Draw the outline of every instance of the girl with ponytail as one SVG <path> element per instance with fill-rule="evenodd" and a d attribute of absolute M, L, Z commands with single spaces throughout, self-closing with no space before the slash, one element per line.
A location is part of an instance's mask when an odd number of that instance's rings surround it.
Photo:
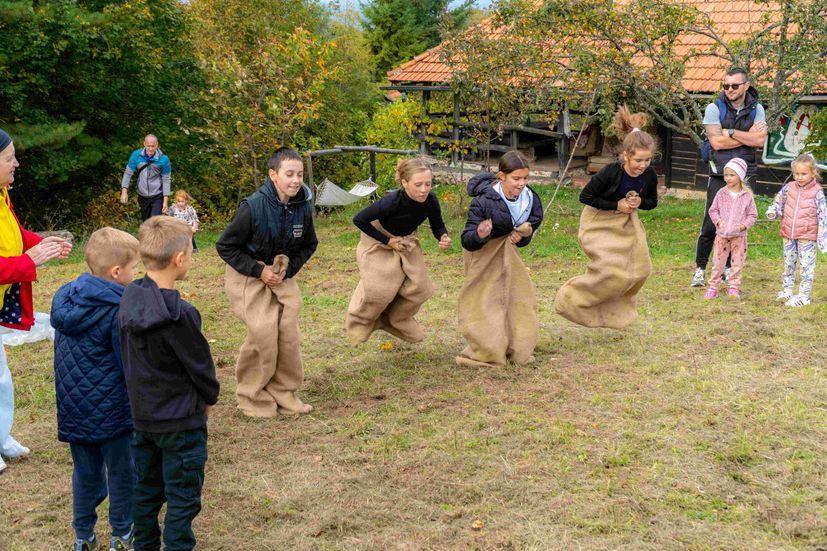
<path fill-rule="evenodd" d="M 651 264 L 645 230 L 637 214 L 638 209 L 651 210 L 657 206 L 657 175 L 651 164 L 657 150 L 656 139 L 643 129 L 648 125 L 648 117 L 643 113 L 632 113 L 623 105 L 614 116 L 613 127 L 622 139 L 623 148 L 620 160 L 605 167 L 593 176 L 581 193 L 580 201 L 586 205 L 580 219 L 579 240 L 582 248 L 590 260 L 586 274 L 572 278 L 561 287 L 555 299 L 555 309 L 564 317 L 583 326 L 622 328 L 634 322 L 637 316 L 636 296 L 651 272 Z"/>

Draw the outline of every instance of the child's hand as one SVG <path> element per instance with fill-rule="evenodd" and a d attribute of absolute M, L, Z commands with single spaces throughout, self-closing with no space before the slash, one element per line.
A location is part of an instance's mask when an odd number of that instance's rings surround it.
<path fill-rule="evenodd" d="M 476 232 L 478 236 L 482 239 L 484 239 L 490 236 L 493 227 L 493 223 L 491 219 L 486 219 L 478 225 Z"/>
<path fill-rule="evenodd" d="M 448 234 L 446 233 L 447 234 L 443 234 L 439 242 L 439 248 L 442 250 L 447 250 L 451 247 L 452 241 Z"/>
<path fill-rule="evenodd" d="M 401 238 L 397 237 L 393 237 L 389 239 L 388 244 L 389 247 L 398 252 L 400 252 L 404 249 Z"/>
<path fill-rule="evenodd" d="M 640 206 L 641 202 L 641 199 L 639 195 L 637 195 L 630 197 L 626 198 L 626 202 L 632 209 L 636 209 Z"/>
<path fill-rule="evenodd" d="M 740 224 L 739 227 L 739 231 L 746 231 L 747 228 L 746 227 L 744 224 Z"/>
<path fill-rule="evenodd" d="M 620 199 L 617 204 L 617 211 L 626 214 L 630 214 L 635 210 L 629 203 L 627 199 Z"/>
<path fill-rule="evenodd" d="M 515 230 L 511 232 L 509 236 L 509 240 L 511 243 L 516 245 L 518 243 L 523 239 L 523 237 L 520 233 Z"/>
<path fill-rule="evenodd" d="M 777 215 L 775 211 L 768 211 L 767 214 L 767 218 L 771 220 L 773 220 L 775 219 Z"/>
<path fill-rule="evenodd" d="M 281 283 L 284 277 L 285 272 L 281 272 L 278 274 L 274 273 L 271 266 L 264 266 L 264 267 L 259 278 L 269 287 L 274 287 Z"/>

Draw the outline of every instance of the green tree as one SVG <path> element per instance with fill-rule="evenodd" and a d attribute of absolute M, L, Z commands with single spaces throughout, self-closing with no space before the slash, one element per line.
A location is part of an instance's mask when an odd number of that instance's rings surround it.
<path fill-rule="evenodd" d="M 449 9 L 450 0 L 372 0 L 363 5 L 364 25 L 368 43 L 373 54 L 375 67 L 382 81 L 386 72 L 403 62 L 407 61 L 439 43 L 441 30 L 449 32 L 464 28 L 472 8 L 473 0 L 467 0 L 453 9 Z"/>
<path fill-rule="evenodd" d="M 25 193 L 15 193 L 15 199 L 35 226 L 44 226 L 58 218 L 62 224 L 83 217 L 84 205 L 107 190 L 116 191 L 119 175 L 131 150 L 140 144 L 144 134 L 151 132 L 161 135 L 162 147 L 177 146 L 177 121 L 184 115 L 175 93 L 177 83 L 198 80 L 187 38 L 188 19 L 178 0 L 133 0 L 129 2 L 80 2 L 73 0 L 42 2 L 8 0 L 0 4 L 0 35 L 4 36 L 0 56 L 0 124 L 14 136 L 20 152 L 21 167 L 18 180 L 26 189 Z M 178 161 L 186 156 L 172 154 L 177 170 L 187 165 Z"/>

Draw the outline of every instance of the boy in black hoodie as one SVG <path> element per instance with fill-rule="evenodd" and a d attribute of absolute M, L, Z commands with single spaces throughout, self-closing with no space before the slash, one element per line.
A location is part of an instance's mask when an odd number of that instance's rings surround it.
<path fill-rule="evenodd" d="M 192 261 L 191 229 L 184 223 L 171 217 L 157 216 L 144 221 L 139 230 L 140 252 L 146 271 L 145 277 L 129 285 L 124 292 L 119 314 L 120 339 L 126 383 L 135 428 L 132 447 L 137 475 L 133 511 L 136 550 L 160 550 L 162 538 L 157 516 L 163 504 L 167 503 L 164 534 L 164 548 L 169 551 L 194 548 L 196 542 L 191 525 L 201 508 L 200 498 L 207 455 L 207 412 L 218 401 L 219 387 L 209 346 L 201 331 L 201 318 L 196 308 L 183 300 L 174 288 L 175 282 L 185 278 Z"/>

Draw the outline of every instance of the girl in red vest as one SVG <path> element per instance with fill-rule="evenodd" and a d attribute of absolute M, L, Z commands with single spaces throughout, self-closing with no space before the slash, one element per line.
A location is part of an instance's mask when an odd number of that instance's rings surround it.
<path fill-rule="evenodd" d="M 787 306 L 798 307 L 810 304 L 810 297 L 816 262 L 816 246 L 822 253 L 827 252 L 827 204 L 820 182 L 820 176 L 814 158 L 807 153 L 796 158 L 791 164 L 793 180 L 782 188 L 767 211 L 767 218 L 772 219 L 781 216 L 781 233 L 784 244 L 784 269 L 782 279 L 782 289 L 777 296 L 777 300 L 783 300 Z M 801 277 L 798 294 L 793 294 L 796 267 L 797 263 L 800 267 Z"/>

